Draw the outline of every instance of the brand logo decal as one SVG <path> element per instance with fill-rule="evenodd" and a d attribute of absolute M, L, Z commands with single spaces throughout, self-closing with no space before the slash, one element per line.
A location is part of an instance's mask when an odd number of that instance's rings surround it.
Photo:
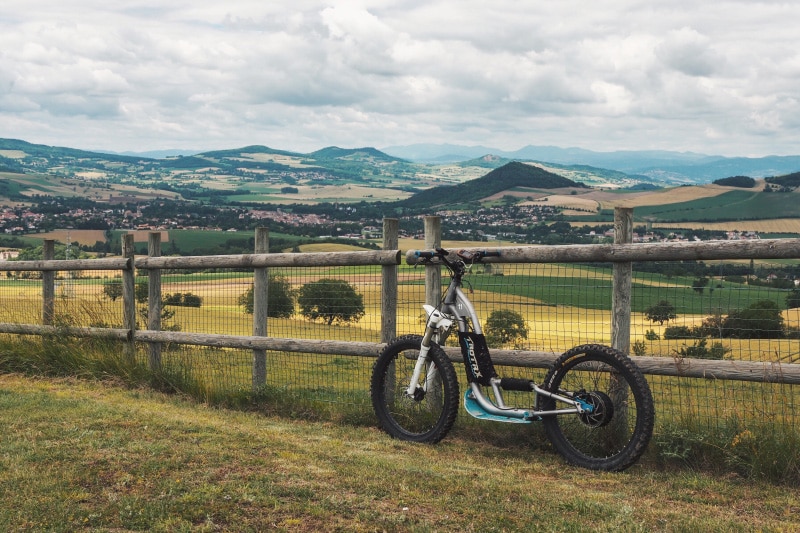
<path fill-rule="evenodd" d="M 480 370 L 478 362 L 476 356 L 473 343 L 465 338 L 465 342 L 467 346 L 468 354 L 469 359 L 471 368 L 473 373 L 476 378 L 482 378 L 483 376 Z"/>

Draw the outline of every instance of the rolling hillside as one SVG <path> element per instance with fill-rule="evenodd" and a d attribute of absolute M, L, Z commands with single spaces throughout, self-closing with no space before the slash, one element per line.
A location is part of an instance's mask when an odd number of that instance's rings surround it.
<path fill-rule="evenodd" d="M 584 189 L 588 188 L 585 184 L 576 182 L 545 170 L 539 167 L 519 162 L 511 162 L 486 174 L 482 177 L 462 184 L 436 187 L 419 193 L 406 200 L 399 202 L 401 206 L 417 209 L 445 206 L 452 206 L 479 201 L 490 196 L 520 188 L 529 189 L 549 189 L 571 188 Z"/>
<path fill-rule="evenodd" d="M 568 215 L 590 222 L 598 218 L 607 221 L 609 211 L 616 205 L 635 207 L 637 218 L 655 223 L 685 223 L 708 224 L 727 221 L 797 219 L 799 172 L 756 180 L 756 187 L 745 189 L 709 184 L 676 187 L 658 179 L 578 164 L 523 162 L 488 154 L 456 164 L 437 165 L 413 163 L 369 147 L 350 149 L 333 146 L 305 154 L 256 145 L 160 159 L 131 155 L 118 155 L 33 144 L 22 140 L 0 139 L 0 204 L 17 204 L 55 196 L 90 200 L 101 204 L 144 203 L 159 199 L 175 199 L 221 206 L 234 206 L 343 204 L 366 202 L 424 212 L 502 200 L 504 196 L 516 196 L 521 203 L 527 199 L 575 210 L 576 202 L 589 207 Z M 694 154 L 683 154 L 659 169 L 661 173 L 685 165 L 700 166 L 720 162 L 726 158 L 704 158 Z M 526 151 L 526 155 L 579 155 L 579 151 Z M 744 175 L 734 159 L 727 160 L 730 175 Z M 670 156 L 659 151 L 650 161 Z M 744 160 L 748 164 L 775 162 L 763 160 Z M 793 161 L 784 157 L 781 164 Z"/>

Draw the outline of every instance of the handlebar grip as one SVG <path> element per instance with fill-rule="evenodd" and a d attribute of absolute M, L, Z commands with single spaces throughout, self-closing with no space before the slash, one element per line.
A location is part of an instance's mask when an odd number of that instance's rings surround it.
<path fill-rule="evenodd" d="M 424 258 L 428 259 L 436 257 L 446 257 L 449 253 L 448 251 L 442 248 L 438 248 L 434 250 L 436 251 L 420 250 L 415 251 L 415 256 L 420 258 Z"/>

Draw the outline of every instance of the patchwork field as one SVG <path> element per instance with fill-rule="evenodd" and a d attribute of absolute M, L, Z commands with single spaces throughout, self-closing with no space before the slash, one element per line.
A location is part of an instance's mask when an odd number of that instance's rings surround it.
<path fill-rule="evenodd" d="M 525 348 L 557 352 L 584 342 L 610 342 L 610 273 L 603 271 L 591 271 L 581 267 L 535 265 L 522 274 L 512 268 L 493 270 L 495 275 L 487 275 L 478 270 L 468 277 L 471 298 L 483 320 L 496 310 L 513 310 L 524 318 L 530 334 L 522 344 Z M 634 280 L 632 340 L 643 339 L 646 331 L 652 331 L 662 340 L 667 327 L 674 325 L 698 326 L 712 311 L 725 313 L 745 307 L 754 301 L 767 298 L 779 301 L 783 293 L 768 294 L 756 289 L 752 295 L 731 284 L 704 296 L 688 290 L 692 279 L 674 278 L 667 283 L 661 279 L 647 279 L 637 276 Z M 237 299 L 251 287 L 252 277 L 247 272 L 206 273 L 165 275 L 162 280 L 162 294 L 190 293 L 203 299 L 201 308 L 168 306 L 173 315 L 163 326 L 175 325 L 185 332 L 249 335 L 252 331 L 252 317 L 242 311 Z M 297 314 L 290 318 L 268 320 L 272 336 L 318 339 L 338 339 L 375 342 L 380 338 L 381 280 L 380 269 L 375 267 L 317 267 L 270 270 L 287 278 L 294 289 L 325 277 L 347 280 L 363 298 L 365 315 L 358 323 L 330 326 L 309 321 Z M 122 300 L 111 301 L 104 293 L 104 285 L 118 278 L 114 272 L 90 273 L 76 279 L 60 276 L 56 281 L 56 310 L 62 321 L 81 327 L 100 324 L 119 326 L 122 322 Z M 41 282 L 37 280 L 2 279 L 0 283 L 0 322 L 41 323 Z M 424 299 L 424 270 L 401 266 L 398 293 L 398 334 L 419 332 L 421 305 Z M 723 343 L 733 350 L 731 357 L 758 360 L 791 357 L 793 340 L 745 340 L 723 339 Z M 644 309 L 664 297 L 672 301 L 679 311 L 679 320 L 659 325 L 646 320 Z M 647 343 L 650 354 L 670 356 L 689 341 L 677 339 Z M 800 327 L 800 308 L 783 312 L 787 326 Z"/>

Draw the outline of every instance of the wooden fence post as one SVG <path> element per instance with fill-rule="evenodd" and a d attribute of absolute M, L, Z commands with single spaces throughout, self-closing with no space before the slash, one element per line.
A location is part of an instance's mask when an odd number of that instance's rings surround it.
<path fill-rule="evenodd" d="M 612 319 L 611 343 L 614 348 L 626 354 L 630 353 L 631 294 L 632 288 L 632 262 L 614 262 L 613 267 Z M 633 209 L 617 207 L 614 211 L 614 244 L 632 244 L 633 222 Z"/>
<path fill-rule="evenodd" d="M 438 265 L 426 265 L 425 269 L 426 279 L 425 277 L 426 296 L 425 300 L 428 305 L 437 306 L 441 298 L 441 267 Z M 425 249 L 435 249 L 441 247 L 441 218 L 438 216 L 426 216 L 424 219 L 424 225 Z"/>
<path fill-rule="evenodd" d="M 612 347 L 627 355 L 630 355 L 630 337 L 632 274 L 632 262 L 614 262 L 612 273 L 613 278 L 612 301 L 612 324 L 611 339 Z M 612 426 L 612 430 L 622 438 L 626 438 L 629 429 L 627 425 L 628 413 L 627 405 L 629 393 L 624 381 L 619 379 L 616 374 L 612 374 L 609 393 L 614 402 L 616 412 Z M 633 214 L 633 209 L 616 207 L 614 213 L 614 244 L 632 244 Z"/>
<path fill-rule="evenodd" d="M 258 267 L 254 269 L 253 294 L 253 336 L 267 336 L 268 304 L 268 286 L 269 276 L 267 267 Z M 266 384 L 266 350 L 260 349 L 253 349 L 252 376 L 252 386 L 256 390 Z M 265 227 L 256 228 L 254 250 L 255 254 L 265 254 L 269 252 L 269 230 Z"/>
<path fill-rule="evenodd" d="M 42 319 L 43 325 L 53 325 L 55 313 L 55 283 L 54 283 L 56 271 L 42 271 L 42 290 L 43 296 Z M 54 240 L 50 239 L 46 239 L 43 243 L 43 260 L 54 260 Z"/>
<path fill-rule="evenodd" d="M 397 311 L 398 269 L 397 265 L 382 265 L 381 303 L 381 342 L 387 343 L 396 337 Z M 399 220 L 394 218 L 383 218 L 383 250 L 393 250 L 398 248 Z"/>
<path fill-rule="evenodd" d="M 157 268 L 148 269 L 148 329 L 154 331 L 161 331 L 161 312 L 162 308 L 161 297 L 161 270 Z M 149 345 L 149 366 L 152 371 L 159 372 L 161 369 L 161 350 L 162 346 L 160 342 L 151 342 Z M 148 242 L 148 257 L 161 257 L 161 232 L 150 232 Z"/>
<path fill-rule="evenodd" d="M 129 260 L 129 267 L 122 272 L 123 314 L 123 327 L 130 332 L 130 339 L 125 348 L 125 356 L 131 360 L 135 359 L 135 346 L 136 312 L 135 287 L 135 273 L 134 262 L 135 256 L 134 235 L 130 233 L 122 235 L 122 257 Z"/>

